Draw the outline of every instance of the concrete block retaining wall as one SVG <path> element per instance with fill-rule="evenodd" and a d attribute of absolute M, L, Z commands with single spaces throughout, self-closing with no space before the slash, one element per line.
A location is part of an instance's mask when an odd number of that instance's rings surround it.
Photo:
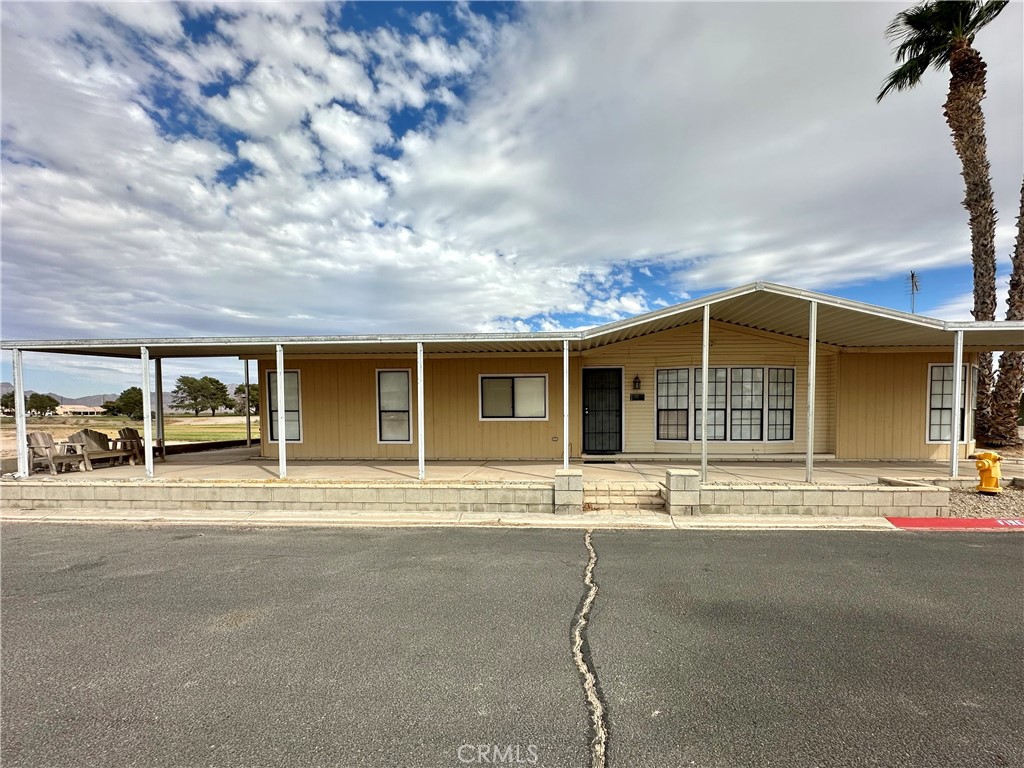
<path fill-rule="evenodd" d="M 576 469 L 563 469 L 555 471 L 554 490 L 554 513 L 560 515 L 577 515 L 582 514 L 584 491 L 582 470 Z"/>
<path fill-rule="evenodd" d="M 479 512 L 497 515 L 551 513 L 554 506 L 554 492 L 551 484 L 534 483 L 491 485 L 398 483 L 356 485 L 344 484 L 202 484 L 139 482 L 86 484 L 21 480 L 0 485 L 0 506 L 8 508 L 52 509 L 69 508 L 154 511 L 194 510 L 219 510 L 285 512 L 318 511 L 426 512 L 439 511 Z"/>
<path fill-rule="evenodd" d="M 553 483 L 448 484 L 435 482 L 353 483 L 195 483 L 168 481 L 96 481 L 76 482 L 28 479 L 0 483 L 0 509 L 56 509 L 67 508 L 153 511 L 212 510 L 290 512 L 338 510 L 407 513 L 444 511 L 486 513 L 496 515 L 529 514 L 583 514 L 583 484 L 582 469 L 558 470 Z M 923 480 L 881 478 L 878 485 L 817 486 L 811 485 L 702 485 L 695 470 L 669 469 L 662 489 L 667 512 L 673 515 L 774 514 L 855 517 L 868 516 L 948 516 L 950 490 Z M 1007 482 L 1024 487 L 1023 479 L 1015 478 Z"/>
<path fill-rule="evenodd" d="M 843 485 L 816 486 L 812 485 L 701 485 L 697 471 L 669 469 L 666 474 L 665 493 L 667 510 L 671 515 L 760 514 L 791 514 L 817 516 L 857 517 L 892 516 L 949 516 L 949 488 L 916 483 L 905 486 Z"/>

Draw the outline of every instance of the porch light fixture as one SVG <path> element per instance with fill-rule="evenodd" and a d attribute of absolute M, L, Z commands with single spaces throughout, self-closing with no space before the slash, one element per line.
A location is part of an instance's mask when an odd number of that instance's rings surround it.
<path fill-rule="evenodd" d="M 633 390 L 639 390 L 643 387 L 639 375 L 636 375 L 633 380 L 632 385 Z"/>

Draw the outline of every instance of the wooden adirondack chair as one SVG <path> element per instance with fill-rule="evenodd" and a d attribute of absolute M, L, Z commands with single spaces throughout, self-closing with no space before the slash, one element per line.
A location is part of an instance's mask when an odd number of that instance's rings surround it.
<path fill-rule="evenodd" d="M 66 443 L 56 443 L 50 433 L 34 432 L 27 435 L 27 439 L 29 454 L 29 470 L 30 474 L 34 472 L 37 466 L 44 468 L 54 475 L 66 467 L 75 467 L 81 470 L 85 469 L 84 457 L 75 451 L 75 447 Z"/>
<path fill-rule="evenodd" d="M 136 465 L 135 451 L 130 449 L 112 448 L 107 435 L 91 429 L 83 429 L 68 438 L 68 443 L 74 445 L 81 453 L 87 470 L 93 470 L 93 461 L 110 459 L 113 466 L 127 459 L 132 466 Z"/>
<path fill-rule="evenodd" d="M 137 429 L 127 427 L 119 429 L 119 436 L 125 446 L 135 451 L 137 461 L 145 461 L 145 441 Z M 164 443 L 161 438 L 153 437 L 154 455 L 159 455 L 162 461 L 166 461 L 166 455 Z"/>

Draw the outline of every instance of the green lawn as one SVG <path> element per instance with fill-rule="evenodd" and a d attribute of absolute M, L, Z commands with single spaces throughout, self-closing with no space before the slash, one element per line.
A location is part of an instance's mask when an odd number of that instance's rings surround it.
<path fill-rule="evenodd" d="M 207 425 L 185 424 L 177 424 L 165 419 L 165 440 L 180 442 L 205 442 L 227 440 L 242 440 L 246 438 L 245 424 L 216 424 L 214 419 L 210 419 L 212 423 Z M 252 428 L 252 439 L 259 440 L 259 428 L 258 419 L 254 418 Z"/>
<path fill-rule="evenodd" d="M 246 436 L 244 417 L 233 415 L 221 416 L 195 416 L 165 415 L 165 439 L 169 442 L 208 442 L 230 440 L 244 440 Z M 59 441 L 84 428 L 94 429 L 115 438 L 121 427 L 133 427 L 142 432 L 143 422 L 117 416 L 97 416 L 92 417 L 47 417 L 27 419 L 27 432 L 40 431 L 47 432 Z M 0 441 L 5 455 L 13 452 L 15 439 L 14 417 L 4 416 L 0 418 Z M 259 417 L 252 417 L 252 440 L 259 440 Z"/>

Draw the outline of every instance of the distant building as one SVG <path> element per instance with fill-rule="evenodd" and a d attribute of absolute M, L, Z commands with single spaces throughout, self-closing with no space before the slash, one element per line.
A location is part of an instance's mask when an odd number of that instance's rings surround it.
<path fill-rule="evenodd" d="M 100 406 L 76 405 L 59 405 L 56 410 L 57 416 L 94 416 L 106 414 L 106 409 Z"/>

